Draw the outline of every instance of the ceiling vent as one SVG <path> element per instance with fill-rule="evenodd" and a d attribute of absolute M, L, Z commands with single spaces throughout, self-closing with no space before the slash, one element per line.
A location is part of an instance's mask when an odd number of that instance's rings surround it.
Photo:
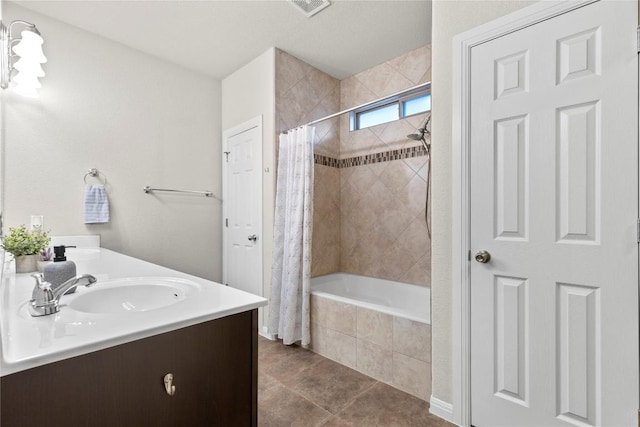
<path fill-rule="evenodd" d="M 289 0 L 291 4 L 295 6 L 302 13 L 308 18 L 316 14 L 327 7 L 331 4 L 329 0 Z"/>

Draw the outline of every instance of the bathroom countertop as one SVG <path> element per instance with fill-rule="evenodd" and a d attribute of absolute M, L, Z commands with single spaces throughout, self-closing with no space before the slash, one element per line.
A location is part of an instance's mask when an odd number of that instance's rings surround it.
<path fill-rule="evenodd" d="M 93 274 L 99 280 L 91 288 L 79 287 L 74 294 L 64 295 L 60 300 L 61 311 L 52 315 L 37 317 L 30 316 L 27 307 L 35 282 L 30 274 L 15 274 L 12 262 L 6 263 L 0 290 L 0 329 L 1 349 L 0 372 L 2 376 L 121 344 L 257 308 L 268 304 L 264 298 L 207 280 L 163 267 L 102 248 L 67 249 L 67 258 L 76 262 L 78 274 Z M 99 287 L 103 281 L 133 277 L 156 277 L 184 279 L 195 283 L 199 289 L 196 297 L 187 298 L 175 304 L 149 311 L 114 314 L 100 314 L 77 311 L 67 306 L 76 297 Z"/>

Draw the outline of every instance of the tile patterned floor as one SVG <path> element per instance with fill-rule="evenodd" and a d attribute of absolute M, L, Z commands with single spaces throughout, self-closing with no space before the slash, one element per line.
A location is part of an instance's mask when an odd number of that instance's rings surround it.
<path fill-rule="evenodd" d="M 314 353 L 296 346 L 285 346 L 279 341 L 271 341 L 260 336 L 259 345 L 258 427 L 271 427 L 297 426 L 306 427 L 372 427 L 376 426 L 393 427 L 397 426 L 428 427 L 453 427 L 453 425 L 429 413 L 428 403 Z"/>

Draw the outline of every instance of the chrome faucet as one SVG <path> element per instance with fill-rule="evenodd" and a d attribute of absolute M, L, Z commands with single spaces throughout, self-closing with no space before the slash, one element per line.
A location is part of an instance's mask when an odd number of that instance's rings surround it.
<path fill-rule="evenodd" d="M 52 291 L 50 282 L 44 282 L 42 273 L 37 273 L 32 275 L 36 280 L 36 284 L 32 292 L 32 297 L 29 306 L 29 311 L 31 315 L 35 317 L 48 315 L 56 313 L 60 311 L 59 300 L 67 291 L 76 286 L 90 286 L 98 280 L 94 276 L 87 274 L 79 275 L 68 280 L 57 287 Z"/>

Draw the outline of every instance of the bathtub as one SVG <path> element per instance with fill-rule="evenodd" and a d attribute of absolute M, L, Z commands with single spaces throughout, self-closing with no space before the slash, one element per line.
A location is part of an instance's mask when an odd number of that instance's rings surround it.
<path fill-rule="evenodd" d="M 316 277 L 311 280 L 311 293 L 315 295 L 367 308 L 392 315 L 428 324 L 431 324 L 430 313 L 430 288 L 426 287 L 345 273 L 335 273 L 327 275 Z"/>
<path fill-rule="evenodd" d="M 324 356 L 427 401 L 431 391 L 431 336 L 430 313 L 430 288 L 344 273 L 336 273 L 311 279 L 311 350 Z"/>

